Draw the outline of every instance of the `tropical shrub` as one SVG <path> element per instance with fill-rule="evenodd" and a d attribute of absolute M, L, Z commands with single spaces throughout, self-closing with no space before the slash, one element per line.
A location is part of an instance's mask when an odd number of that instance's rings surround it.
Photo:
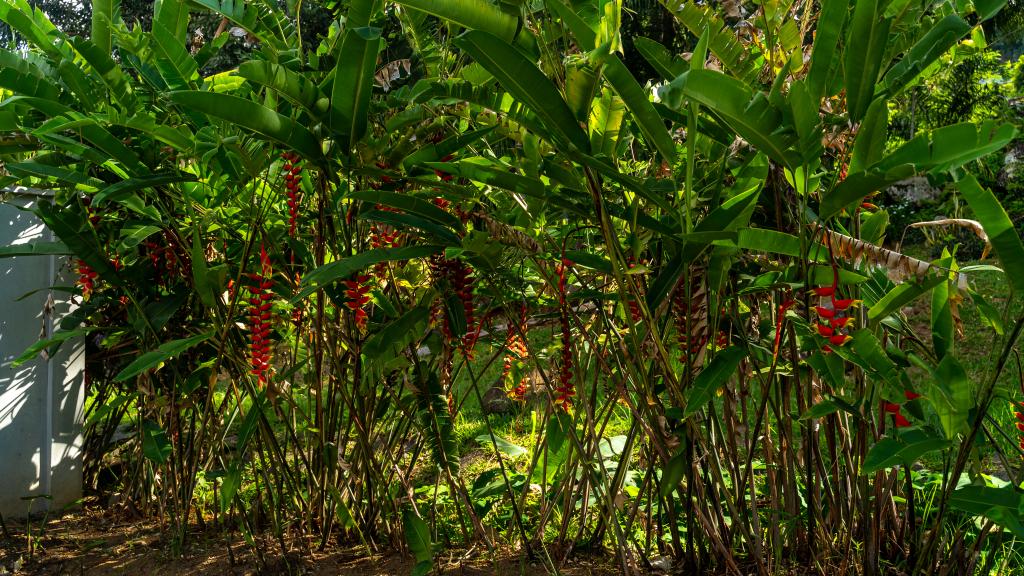
<path fill-rule="evenodd" d="M 908 572 L 987 571 L 1013 556 L 1013 537 L 1024 535 L 1015 419 L 1004 407 L 1024 400 L 1005 375 L 1024 321 L 1012 312 L 1024 278 L 1024 245 L 997 198 L 970 173 L 976 162 L 1010 143 L 1017 128 L 997 119 L 935 126 L 888 148 L 889 107 L 1002 3 L 762 2 L 739 33 L 706 5 L 662 0 L 694 45 L 689 59 L 650 39 L 629 39 L 660 77 L 655 90 L 646 90 L 622 61 L 622 2 L 492 4 L 476 0 L 354 0 L 339 5 L 329 32 L 316 47 L 299 42 L 301 21 L 272 2 L 157 2 L 150 31 L 125 26 L 112 2 L 94 2 L 90 39 L 69 38 L 22 0 L 3 0 L 0 13 L 19 38 L 1 57 L 4 184 L 53 188 L 59 193 L 37 211 L 61 242 L 4 248 L 3 255 L 70 254 L 80 275 L 77 312 L 19 361 L 71 337 L 98 336 L 103 368 L 90 382 L 89 443 L 93 461 L 116 449 L 127 495 L 141 510 L 167 516 L 180 545 L 191 522 L 222 522 L 249 536 L 268 529 L 286 552 L 300 535 L 407 546 L 426 573 L 437 545 L 517 546 L 553 571 L 575 547 L 610 546 L 628 572 L 661 555 L 677 556 L 689 569 L 772 573 L 800 563 L 877 573 L 891 566 Z M 998 304 L 972 290 L 972 280 L 994 266 L 961 266 L 950 250 L 931 262 L 884 249 L 888 217 L 871 196 L 914 174 L 952 185 L 984 233 L 1014 291 Z M 260 49 L 234 70 L 199 75 L 226 39 L 218 35 L 192 54 L 186 37 L 193 11 L 214 13 L 247 32 Z M 501 418 L 486 416 L 472 441 L 458 433 L 492 388 L 494 376 L 519 406 L 523 447 L 496 432 Z M 969 380 L 958 356 L 958 337 L 988 338 L 999 361 L 983 380 Z M 931 323 L 922 333 L 901 311 L 913 301 L 930 301 Z M 461 455 L 475 446 L 487 455 L 487 469 L 473 471 Z M 984 325 L 963 327 L 960 309 L 976 306 Z M 111 437 L 127 424 L 133 439 L 111 448 Z"/>

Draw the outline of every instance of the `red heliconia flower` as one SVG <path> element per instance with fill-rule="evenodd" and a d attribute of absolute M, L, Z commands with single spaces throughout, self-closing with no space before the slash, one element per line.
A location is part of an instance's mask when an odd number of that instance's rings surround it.
<path fill-rule="evenodd" d="M 835 286 L 823 286 L 821 287 L 816 287 L 812 289 L 813 293 L 817 296 L 822 297 L 832 297 L 835 291 Z"/>
<path fill-rule="evenodd" d="M 873 212 L 878 210 L 878 206 L 874 204 L 867 202 L 863 202 L 859 205 L 861 209 L 866 211 Z"/>
<path fill-rule="evenodd" d="M 724 330 L 720 330 L 716 336 L 716 346 L 721 349 L 726 348 L 729 344 L 729 338 L 727 334 Z"/>
<path fill-rule="evenodd" d="M 353 279 L 342 281 L 346 287 L 345 294 L 347 300 L 345 304 L 354 314 L 355 323 L 358 329 L 365 331 L 368 319 L 368 315 L 364 307 L 368 304 L 371 299 L 369 295 L 371 288 L 369 284 L 370 276 L 366 275 L 358 275 Z"/>
<path fill-rule="evenodd" d="M 555 391 L 555 401 L 563 410 L 567 411 L 572 407 L 573 399 L 576 393 L 573 378 L 573 359 L 571 333 L 567 300 L 567 268 L 573 263 L 563 257 L 556 269 L 558 276 L 558 285 L 561 339 L 561 362 L 559 368 L 559 384 Z"/>
<path fill-rule="evenodd" d="M 854 299 L 843 299 L 837 300 L 833 298 L 832 303 L 834 311 L 841 311 L 845 310 L 851 306 L 856 304 L 860 302 L 860 300 Z"/>
<path fill-rule="evenodd" d="M 281 157 L 285 161 L 282 167 L 283 176 L 285 181 L 287 201 L 289 217 L 289 236 L 295 237 L 297 230 L 297 225 L 299 209 L 299 191 L 301 186 L 303 166 L 300 163 L 300 159 L 296 154 L 289 152 L 282 152 Z"/>
<path fill-rule="evenodd" d="M 882 406 L 883 411 L 892 415 L 894 419 L 895 426 L 896 428 L 911 426 L 910 422 L 902 415 L 901 410 L 902 407 L 898 404 L 883 401 Z"/>
<path fill-rule="evenodd" d="M 639 302 L 630 296 L 627 301 L 627 305 L 631 319 L 634 324 L 638 322 L 642 319 L 642 310 Z M 632 256 L 627 264 L 628 268 L 632 269 L 636 267 L 636 262 L 632 262 Z"/>
<path fill-rule="evenodd" d="M 916 400 L 917 398 L 921 397 L 921 395 L 909 390 L 905 390 L 904 394 L 907 400 L 910 401 Z"/>
<path fill-rule="evenodd" d="M 248 314 L 249 318 L 251 373 L 256 376 L 259 385 L 265 385 L 267 381 L 267 372 L 270 367 L 270 344 L 269 335 L 272 316 L 271 310 L 273 294 L 270 289 L 272 288 L 272 268 L 265 246 L 261 245 L 260 256 L 260 272 L 248 274 L 253 283 L 249 289 L 250 293 Z"/>
<path fill-rule="evenodd" d="M 851 336 L 844 334 L 833 334 L 829 339 L 830 344 L 834 346 L 843 346 L 853 338 Z"/>
<path fill-rule="evenodd" d="M 777 311 L 775 325 L 775 336 L 773 346 L 773 361 L 777 358 L 781 344 L 783 324 L 785 316 L 787 310 L 795 304 L 795 300 L 791 299 L 787 299 L 780 304 Z"/>
<path fill-rule="evenodd" d="M 815 327 L 820 335 L 826 337 L 832 337 L 834 334 L 834 330 L 828 326 L 819 323 L 815 323 Z"/>
<path fill-rule="evenodd" d="M 95 287 L 95 280 L 99 275 L 90 266 L 80 259 L 77 265 L 77 273 L 80 275 L 76 283 L 81 287 L 82 291 L 83 300 L 88 300 L 93 292 Z"/>
<path fill-rule="evenodd" d="M 450 202 L 446 199 L 441 197 L 436 197 L 431 200 L 437 207 L 443 210 L 447 210 L 450 206 Z"/>
<path fill-rule="evenodd" d="M 522 304 L 517 326 L 510 321 L 505 345 L 506 351 L 504 358 L 502 378 L 503 383 L 507 382 L 512 374 L 513 367 L 516 363 L 525 361 L 528 355 L 528 351 L 524 339 L 527 328 L 527 309 L 525 304 Z M 508 391 L 509 397 L 517 401 L 525 401 L 527 379 L 525 377 L 520 379 L 519 383 Z"/>
<path fill-rule="evenodd" d="M 815 309 L 816 313 L 823 318 L 830 319 L 834 318 L 835 314 L 835 310 L 821 306 L 816 306 Z"/>
<path fill-rule="evenodd" d="M 1018 430 L 1022 432 L 1024 432 L 1024 422 L 1018 422 L 1017 425 Z"/>
<path fill-rule="evenodd" d="M 1020 412 L 1015 412 L 1015 416 L 1018 421 L 1024 422 L 1024 413 Z"/>
<path fill-rule="evenodd" d="M 840 318 L 833 318 L 829 320 L 830 326 L 834 329 L 840 329 L 845 328 L 847 324 L 851 322 L 852 317 L 847 316 Z"/>
<path fill-rule="evenodd" d="M 452 269 L 453 273 L 453 287 L 463 306 L 466 328 L 462 343 L 463 353 L 467 359 L 472 359 L 476 339 L 479 332 L 476 320 L 473 293 L 474 285 L 473 268 L 461 260 L 456 260 Z"/>

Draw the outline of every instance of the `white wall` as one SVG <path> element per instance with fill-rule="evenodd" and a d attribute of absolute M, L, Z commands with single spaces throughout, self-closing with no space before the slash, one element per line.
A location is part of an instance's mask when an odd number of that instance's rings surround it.
<path fill-rule="evenodd" d="M 84 346 L 80 340 L 67 341 L 51 359 L 40 356 L 14 369 L 11 362 L 44 334 L 52 334 L 58 327 L 61 318 L 70 308 L 68 292 L 47 290 L 51 286 L 72 286 L 75 277 L 68 258 L 48 256 L 0 258 L 0 512 L 6 517 L 25 516 L 29 505 L 22 497 L 49 494 L 54 500 L 36 499 L 32 512 L 45 508 L 59 509 L 80 499 L 82 494 L 82 414 L 84 395 Z M 0 246 L 55 239 L 34 214 L 21 209 L 33 207 L 45 193 L 21 188 L 12 195 L 0 194 Z"/>

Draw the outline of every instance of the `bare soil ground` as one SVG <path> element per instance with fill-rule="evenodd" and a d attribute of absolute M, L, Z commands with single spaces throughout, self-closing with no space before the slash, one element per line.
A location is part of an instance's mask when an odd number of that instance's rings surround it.
<path fill-rule="evenodd" d="M 263 564 L 238 532 L 226 533 L 218 528 L 193 533 L 186 551 L 180 556 L 173 556 L 167 533 L 155 520 L 134 519 L 96 507 L 88 507 L 42 523 L 39 519 L 32 522 L 6 520 L 6 534 L 0 534 L 0 576 L 40 575 L 45 576 L 86 576 L 113 575 L 178 576 L 204 574 L 224 576 L 245 576 L 261 574 L 283 574 L 361 576 L 397 576 L 411 574 L 416 561 L 397 551 L 371 555 L 362 547 L 330 547 L 322 552 L 316 551 L 316 546 L 296 546 L 286 555 L 281 553 L 281 546 L 267 536 L 262 537 Z M 472 549 L 440 552 L 437 557 L 435 574 L 477 576 L 540 575 L 546 573 L 541 565 L 530 562 L 516 551 L 509 550 L 492 554 Z M 611 576 L 619 573 L 611 556 L 595 558 L 583 557 L 571 561 L 561 572 L 566 576 Z"/>

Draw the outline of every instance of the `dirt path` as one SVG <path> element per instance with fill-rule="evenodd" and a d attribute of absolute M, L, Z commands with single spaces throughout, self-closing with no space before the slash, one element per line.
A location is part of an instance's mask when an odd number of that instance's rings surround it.
<path fill-rule="evenodd" d="M 299 546 L 285 558 L 277 544 L 265 538 L 266 565 L 261 568 L 256 556 L 238 533 L 226 536 L 219 530 L 194 533 L 189 547 L 182 557 L 172 557 L 170 544 L 160 525 L 154 521 L 134 520 L 97 508 L 88 508 L 48 521 L 43 531 L 40 520 L 28 526 L 23 522 L 7 521 L 8 534 L 0 536 L 0 576 L 40 575 L 51 576 L 86 576 L 113 575 L 178 576 L 204 574 L 223 576 L 246 576 L 260 574 L 292 574 L 357 576 L 397 576 L 411 574 L 414 561 L 397 553 L 367 556 L 364 548 L 330 548 L 324 552 L 308 551 Z M 546 572 L 540 565 L 532 564 L 512 551 L 492 557 L 477 550 L 440 552 L 437 574 L 476 576 L 542 575 Z M 566 576 L 611 576 L 619 573 L 608 558 L 580 558 L 560 572 Z M 31 554 L 28 535 L 33 534 Z"/>

